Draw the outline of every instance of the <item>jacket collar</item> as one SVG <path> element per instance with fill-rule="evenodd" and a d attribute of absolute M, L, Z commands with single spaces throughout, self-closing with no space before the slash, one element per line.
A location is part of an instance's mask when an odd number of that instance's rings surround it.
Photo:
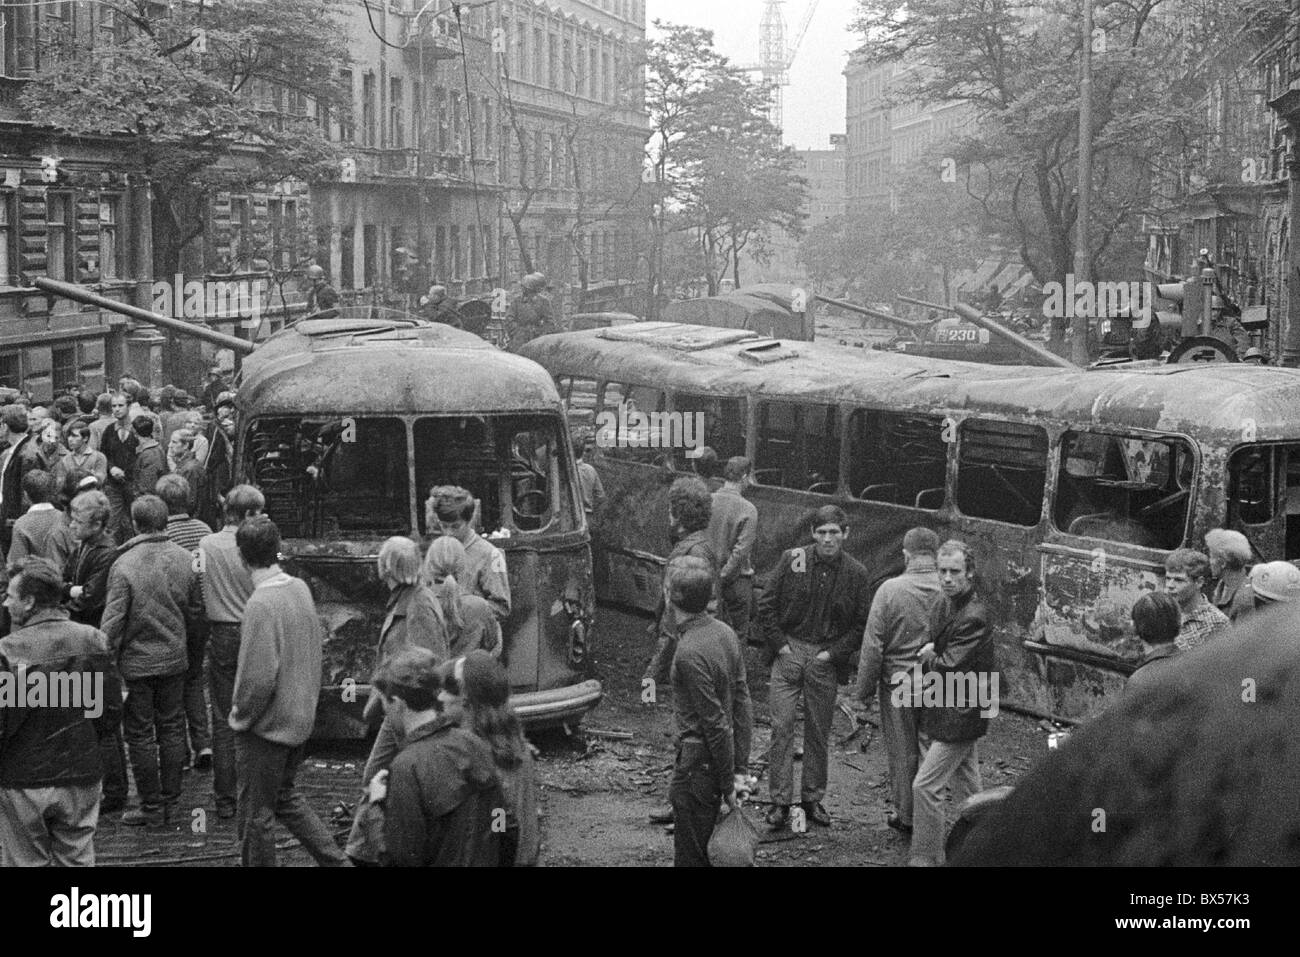
<path fill-rule="evenodd" d="M 406 736 L 406 742 L 408 746 L 416 741 L 431 737 L 449 728 L 457 725 L 457 719 L 446 714 L 441 714 L 435 719 L 420 726 Z"/>
<path fill-rule="evenodd" d="M 250 569 L 250 577 L 254 585 L 255 589 L 264 585 L 280 579 L 290 577 L 281 568 L 279 564 L 277 563 L 266 568 Z"/>
<path fill-rule="evenodd" d="M 1171 657 L 1176 654 L 1179 650 L 1175 642 L 1169 642 L 1151 647 L 1143 656 L 1139 663 L 1139 668 L 1153 662 Z"/>
<path fill-rule="evenodd" d="M 128 540 L 121 546 L 120 551 L 123 554 L 138 545 L 153 542 L 163 542 L 170 541 L 165 530 L 161 532 L 141 534 Z"/>
<path fill-rule="evenodd" d="M 16 631 L 22 630 L 39 624 L 56 621 L 69 621 L 69 612 L 60 606 L 56 608 L 45 608 L 35 611 Z"/>

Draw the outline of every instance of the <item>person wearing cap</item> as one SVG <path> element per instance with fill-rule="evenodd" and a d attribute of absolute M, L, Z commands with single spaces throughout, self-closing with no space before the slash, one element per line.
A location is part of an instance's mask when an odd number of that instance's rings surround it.
<path fill-rule="evenodd" d="M 1251 346 L 1246 352 L 1241 361 L 1244 363 L 1258 365 L 1264 365 L 1268 364 L 1268 357 L 1259 347 Z"/>
<path fill-rule="evenodd" d="M 1180 650 L 1190 650 L 1221 634 L 1229 624 L 1229 618 L 1205 598 L 1204 587 L 1210 561 L 1205 554 L 1192 549 L 1177 549 L 1170 553 L 1165 562 L 1165 589 L 1179 605 L 1182 617 L 1177 643 Z"/>
<path fill-rule="evenodd" d="M 225 373 L 220 365 L 215 364 L 208 369 L 206 382 L 201 397 L 203 405 L 210 409 L 215 409 L 222 394 L 227 392 L 229 387 L 225 379 Z"/>
<path fill-rule="evenodd" d="M 323 268 L 315 263 L 307 268 L 306 275 L 309 285 L 306 302 L 306 314 L 310 315 L 314 313 L 335 307 L 339 300 L 338 293 L 328 282 Z"/>
<path fill-rule="evenodd" d="M 233 442 L 236 426 L 234 392 L 224 392 L 216 399 L 215 416 L 208 435 L 209 447 L 204 466 L 209 491 L 214 500 L 224 496 L 231 486 L 233 479 L 233 463 L 234 457 Z"/>
<path fill-rule="evenodd" d="M 1210 574 L 1217 580 L 1210 598 L 1211 603 L 1234 622 L 1241 613 L 1250 611 L 1252 607 L 1247 582 L 1252 551 L 1249 541 L 1240 531 L 1219 528 L 1208 531 L 1205 538 L 1209 561 Z"/>
<path fill-rule="evenodd" d="M 420 315 L 427 320 L 462 328 L 464 323 L 455 303 L 448 296 L 446 286 L 436 284 L 430 286 L 427 293 L 420 301 Z"/>
<path fill-rule="evenodd" d="M 1252 601 L 1252 611 L 1267 608 L 1279 603 L 1288 603 L 1300 600 L 1300 569 L 1290 562 L 1284 561 L 1275 561 L 1258 564 L 1251 570 L 1249 583 L 1244 590 L 1248 593 Z"/>
<path fill-rule="evenodd" d="M 1136 633 L 1146 650 L 1126 684 L 1126 693 L 1134 693 L 1150 687 L 1165 671 L 1169 662 L 1179 651 L 1176 641 L 1181 625 L 1181 613 L 1175 600 L 1169 593 L 1149 592 L 1142 595 L 1134 604 L 1131 615 Z"/>
<path fill-rule="evenodd" d="M 463 684 L 464 658 L 441 664 L 430 650 L 412 646 L 381 665 L 373 680 L 388 719 L 400 727 L 404 744 L 389 768 L 371 781 L 370 801 L 384 803 L 384 863 L 390 866 L 499 866 L 504 828 L 495 824 L 500 816 L 508 822 L 507 803 L 490 746 L 473 732 L 459 726 L 460 708 L 447 708 L 455 696 L 443 688 L 449 677 Z"/>
<path fill-rule="evenodd" d="M 511 350 L 516 350 L 525 343 L 536 337 L 558 331 L 554 318 L 550 299 L 544 294 L 546 279 L 542 273 L 532 273 L 524 277 L 521 283 L 521 295 L 511 302 L 507 317 L 508 342 Z"/>

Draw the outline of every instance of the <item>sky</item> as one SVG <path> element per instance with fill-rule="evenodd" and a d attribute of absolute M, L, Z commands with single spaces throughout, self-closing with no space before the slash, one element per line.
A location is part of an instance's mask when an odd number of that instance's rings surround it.
<path fill-rule="evenodd" d="M 857 37 L 848 30 L 856 5 L 855 0 L 821 0 L 795 59 L 790 75 L 791 85 L 784 90 L 785 142 L 800 149 L 828 149 L 830 133 L 845 132 L 845 93 L 843 72 L 848 51 L 858 44 Z M 715 48 L 738 64 L 757 64 L 759 57 L 759 27 L 765 7 L 765 0 L 647 0 L 647 21 L 658 19 L 712 29 L 715 35 Z M 787 26 L 787 42 L 791 42 L 810 0 L 785 0 L 784 13 Z"/>

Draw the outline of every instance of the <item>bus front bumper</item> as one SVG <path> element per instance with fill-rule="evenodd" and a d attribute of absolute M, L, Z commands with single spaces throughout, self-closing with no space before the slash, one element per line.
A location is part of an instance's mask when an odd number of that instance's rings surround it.
<path fill-rule="evenodd" d="M 574 723 L 598 704 L 603 696 L 603 688 L 598 680 L 590 679 L 580 683 L 556 689 L 511 695 L 510 704 L 525 725 L 532 728 Z"/>

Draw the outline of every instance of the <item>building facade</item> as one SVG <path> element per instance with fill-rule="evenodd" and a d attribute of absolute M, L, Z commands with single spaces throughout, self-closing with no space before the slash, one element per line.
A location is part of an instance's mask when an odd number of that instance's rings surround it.
<path fill-rule="evenodd" d="M 19 110 L 18 93 L 39 67 L 45 42 L 57 31 L 71 30 L 100 42 L 113 42 L 116 35 L 115 13 L 109 7 L 87 3 L 6 3 L 0 10 L 0 236 L 0 387 L 29 390 L 36 401 L 46 401 L 59 391 L 81 387 L 99 390 L 132 367 L 158 364 L 157 336 L 149 329 L 134 334 L 120 315 L 45 296 L 30 283 L 39 276 L 90 286 L 112 299 L 147 306 L 151 275 L 150 190 L 126 142 L 112 138 L 60 137 Z"/>
<path fill-rule="evenodd" d="M 846 179 L 845 164 L 846 134 L 830 134 L 830 150 L 795 150 L 802 164 L 801 175 L 808 181 L 808 201 L 804 210 L 807 215 L 804 225 L 806 229 L 812 229 L 844 214 L 846 207 Z"/>
<path fill-rule="evenodd" d="M 644 227 L 649 201 L 642 184 L 645 144 L 650 130 L 644 102 L 644 70 L 640 62 L 646 29 L 645 0 L 504 0 L 495 6 L 499 30 L 496 57 L 501 125 L 497 163 L 502 175 L 502 274 L 512 290 L 526 271 L 544 272 L 556 298 L 569 312 L 605 310 L 638 311 L 644 306 L 645 249 Z"/>

